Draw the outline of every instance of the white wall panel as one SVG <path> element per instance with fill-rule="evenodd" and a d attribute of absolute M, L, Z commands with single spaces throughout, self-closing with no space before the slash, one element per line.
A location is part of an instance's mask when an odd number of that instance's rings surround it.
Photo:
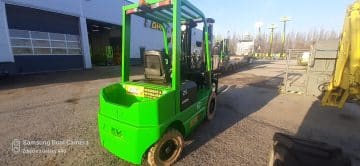
<path fill-rule="evenodd" d="M 82 0 L 82 5 L 84 17 L 85 17 L 89 19 L 93 19 L 98 21 L 102 21 L 110 23 L 119 25 L 121 24 L 122 16 L 122 7 L 124 4 L 124 0 L 105 0 L 107 1 L 101 0 Z"/>
<path fill-rule="evenodd" d="M 57 12 L 70 15 L 76 16 L 80 16 L 81 11 L 80 8 L 80 0 L 5 0 L 6 4 L 7 3 L 24 6 L 29 7 L 46 10 L 49 11 Z"/>
<path fill-rule="evenodd" d="M 92 68 L 91 58 L 89 42 L 88 35 L 86 19 L 82 17 L 79 19 L 81 39 L 82 49 L 84 61 L 84 66 L 87 70 L 88 69 Z"/>
<path fill-rule="evenodd" d="M 6 3 L 39 9 L 54 12 L 70 15 L 103 22 L 121 25 L 122 17 L 122 5 L 130 3 L 123 0 L 54 0 L 2 0 Z M 132 21 L 131 46 L 131 58 L 140 58 L 140 47 L 144 47 L 148 50 L 159 50 L 164 48 L 163 43 L 163 39 L 162 32 L 157 30 L 152 29 L 144 26 L 144 19 L 134 16 Z M 0 46 L 1 52 L 8 52 L 2 54 L 7 55 L 10 50 L 5 47 L 9 47 L 9 43 L 5 40 L 0 40 Z M 8 34 L 9 33 L 4 33 L 4 29 L 2 24 L 4 24 L 4 17 L 2 11 L 0 16 L 0 38 L 4 38 L 1 35 Z M 12 60 L 8 55 L 5 59 L 3 55 L 0 58 L 0 60 Z M 91 66 L 87 63 L 88 59 L 85 59 L 86 65 L 87 67 Z M 82 26 L 82 36 L 85 29 Z"/>
<path fill-rule="evenodd" d="M 14 58 L 10 49 L 10 43 L 8 29 L 7 21 L 6 17 L 5 4 L 2 0 L 0 0 L 0 62 L 14 62 Z"/>
<path fill-rule="evenodd" d="M 76 16 L 81 16 L 99 21 L 121 25 L 121 11 L 124 4 L 124 0 L 105 0 L 107 1 L 101 0 L 5 0 L 6 3 L 23 6 L 39 9 L 71 15 Z"/>

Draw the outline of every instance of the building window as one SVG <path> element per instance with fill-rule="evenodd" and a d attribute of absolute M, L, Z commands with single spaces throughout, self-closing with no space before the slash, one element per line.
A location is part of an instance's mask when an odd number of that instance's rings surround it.
<path fill-rule="evenodd" d="M 82 55 L 81 48 L 80 39 L 79 35 L 62 34 L 45 32 L 31 31 L 14 29 L 10 29 L 10 37 L 12 50 L 14 55 Z"/>

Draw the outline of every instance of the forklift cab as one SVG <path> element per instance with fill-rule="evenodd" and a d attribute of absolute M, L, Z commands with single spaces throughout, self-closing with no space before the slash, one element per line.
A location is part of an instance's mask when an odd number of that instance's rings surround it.
<path fill-rule="evenodd" d="M 186 0 L 140 0 L 140 2 L 123 7 L 122 48 L 122 70 L 121 82 L 103 88 L 100 93 L 98 120 L 101 145 L 110 152 L 123 159 L 135 164 L 141 164 L 143 157 L 147 158 L 148 165 L 169 165 L 174 163 L 179 157 L 184 145 L 184 140 L 203 120 L 210 120 L 214 117 L 216 105 L 216 96 L 217 78 L 213 76 L 210 50 L 212 41 L 212 24 L 216 21 L 205 17 L 202 12 Z M 145 50 L 143 72 L 139 72 L 135 75 L 131 75 L 130 50 L 132 43 L 131 38 L 132 20 L 135 16 L 161 24 L 163 49 Z M 192 31 L 202 26 L 202 37 L 201 41 L 192 40 Z M 192 51 L 193 46 L 200 48 L 201 52 L 197 54 Z"/>
<path fill-rule="evenodd" d="M 211 82 L 209 73 L 206 70 L 206 55 L 204 51 L 204 47 L 203 42 L 195 41 L 194 43 L 192 34 L 194 28 L 197 28 L 198 23 L 192 20 L 190 20 L 181 24 L 181 55 L 180 59 L 181 63 L 180 71 L 181 75 L 180 77 L 181 81 L 180 90 L 180 110 L 183 111 L 184 110 L 196 102 L 197 100 L 198 91 L 205 88 L 210 88 L 218 85 L 212 85 Z M 144 56 L 144 79 L 136 80 L 134 81 L 139 82 L 143 82 L 156 84 L 160 84 L 169 86 L 172 81 L 171 75 L 172 70 L 171 57 L 171 52 L 167 51 L 164 49 L 161 51 L 157 50 L 153 50 L 145 51 Z M 202 49 L 201 55 L 196 55 L 193 51 L 193 47 L 197 47 Z M 212 23 L 209 29 L 212 35 Z M 209 22 L 213 23 L 215 20 L 208 19 Z M 171 38 L 167 38 L 168 44 L 171 40 Z M 210 40 L 213 36 L 209 36 Z"/>

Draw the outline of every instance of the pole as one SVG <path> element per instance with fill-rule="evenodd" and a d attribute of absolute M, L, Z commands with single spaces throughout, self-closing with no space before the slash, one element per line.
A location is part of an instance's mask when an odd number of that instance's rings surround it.
<path fill-rule="evenodd" d="M 258 44 L 257 42 L 257 48 L 256 49 L 258 54 L 260 54 L 261 50 L 261 28 L 259 25 L 258 30 L 258 42 L 257 40 Z"/>
<path fill-rule="evenodd" d="M 231 35 L 230 30 L 228 30 L 227 33 L 227 40 L 223 41 L 225 42 L 225 47 L 226 45 L 225 49 L 226 55 L 228 58 L 230 54 L 230 47 L 229 47 Z"/>
<path fill-rule="evenodd" d="M 274 32 L 275 28 L 276 30 L 276 25 L 275 24 L 271 24 L 270 28 L 269 29 L 271 30 L 270 39 L 270 43 L 269 41 L 270 45 L 268 56 L 271 57 L 273 44 Z"/>
<path fill-rule="evenodd" d="M 256 46 L 255 44 L 253 45 L 258 47 L 253 49 L 256 50 L 256 57 L 260 57 L 259 56 L 261 52 L 261 26 L 259 26 L 258 29 L 258 37 L 257 44 Z"/>
<path fill-rule="evenodd" d="M 254 47 L 257 47 L 253 49 L 257 52 L 256 53 L 258 57 L 261 51 L 261 29 L 263 25 L 263 22 L 259 21 L 255 23 L 255 27 L 256 27 L 258 31 L 257 38 L 256 42 L 258 43 L 254 44 Z"/>
<path fill-rule="evenodd" d="M 282 18 L 281 18 L 280 22 L 283 22 L 283 26 L 282 41 L 282 46 L 281 53 L 281 57 L 284 57 L 285 51 L 286 35 L 286 26 L 287 22 L 291 21 L 291 19 L 289 17 L 285 16 Z"/>

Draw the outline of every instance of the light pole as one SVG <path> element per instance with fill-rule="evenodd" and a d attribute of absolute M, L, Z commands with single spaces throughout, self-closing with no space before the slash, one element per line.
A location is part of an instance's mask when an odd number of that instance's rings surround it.
<path fill-rule="evenodd" d="M 255 23 L 255 27 L 258 31 L 259 39 L 261 34 L 261 29 L 263 26 L 263 22 L 259 22 L 261 21 Z"/>
<path fill-rule="evenodd" d="M 274 34 L 274 30 L 278 27 L 274 24 L 271 24 L 269 28 L 271 30 L 270 39 L 270 43 L 269 41 L 270 45 L 268 56 L 271 57 L 272 51 L 273 42 Z"/>
<path fill-rule="evenodd" d="M 229 56 L 230 52 L 230 42 L 231 34 L 229 29 L 227 32 L 227 39 L 224 39 L 223 43 L 224 42 L 223 46 L 224 44 L 224 49 L 226 56 Z"/>
<path fill-rule="evenodd" d="M 257 44 L 254 44 L 258 47 L 255 49 L 257 54 L 259 54 L 261 51 L 261 42 L 262 44 L 261 39 L 261 29 L 263 26 L 263 22 L 259 22 L 261 21 L 255 23 L 255 27 L 258 31 Z"/>
<path fill-rule="evenodd" d="M 285 49 L 286 35 L 286 26 L 287 22 L 291 21 L 291 18 L 287 16 L 285 16 L 281 18 L 280 21 L 281 22 L 283 22 L 283 27 L 282 42 L 282 48 L 281 57 L 283 57 L 285 53 Z"/>

